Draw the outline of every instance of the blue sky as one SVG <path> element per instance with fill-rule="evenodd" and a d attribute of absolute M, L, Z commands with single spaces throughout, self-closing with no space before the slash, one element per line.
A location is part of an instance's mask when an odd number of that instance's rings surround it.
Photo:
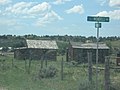
<path fill-rule="evenodd" d="M 120 36 L 120 0 L 0 0 L 0 35 L 8 34 L 17 35 L 33 34 L 38 35 L 73 35 L 92 36 L 96 36 L 96 29 L 94 23 L 95 22 L 88 22 L 87 20 L 87 16 L 103 16 L 110 17 L 110 22 L 104 22 L 102 23 L 102 27 L 100 30 L 100 36 Z"/>

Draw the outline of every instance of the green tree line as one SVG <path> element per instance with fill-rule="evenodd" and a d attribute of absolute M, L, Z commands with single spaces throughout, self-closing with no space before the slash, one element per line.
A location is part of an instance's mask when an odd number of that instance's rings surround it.
<path fill-rule="evenodd" d="M 63 36 L 59 35 L 55 35 L 51 36 L 49 35 L 39 36 L 31 34 L 27 35 L 20 36 L 14 35 L 0 35 L 0 47 L 10 47 L 14 48 L 21 47 L 25 47 L 26 45 L 25 39 L 26 41 L 26 39 L 39 40 L 56 40 L 59 48 L 60 49 L 59 51 L 60 53 L 65 52 L 66 49 L 70 41 L 73 42 L 79 42 L 83 43 L 88 42 L 96 42 L 96 37 L 94 36 L 84 37 L 86 36 L 77 36 L 65 35 Z M 103 42 L 107 44 L 111 49 L 118 48 L 120 48 L 119 44 L 120 45 L 119 41 L 120 43 L 120 37 L 118 36 L 119 37 L 115 36 L 110 36 L 112 37 L 101 37 L 99 38 L 99 42 Z"/>

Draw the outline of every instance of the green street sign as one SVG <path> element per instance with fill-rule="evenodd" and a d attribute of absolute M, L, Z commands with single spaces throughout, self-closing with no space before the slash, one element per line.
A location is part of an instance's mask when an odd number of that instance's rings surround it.
<path fill-rule="evenodd" d="M 95 23 L 95 28 L 101 28 L 101 23 Z"/>
<path fill-rule="evenodd" d="M 109 17 L 105 17 L 93 16 L 88 16 L 87 19 L 87 21 L 100 22 L 109 22 Z"/>

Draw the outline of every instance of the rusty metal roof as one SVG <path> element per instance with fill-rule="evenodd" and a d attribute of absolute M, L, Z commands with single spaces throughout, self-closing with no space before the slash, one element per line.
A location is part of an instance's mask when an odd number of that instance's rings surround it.
<path fill-rule="evenodd" d="M 27 43 L 27 47 L 30 48 L 44 49 L 58 49 L 58 47 L 56 41 L 50 40 L 26 40 Z"/>
<path fill-rule="evenodd" d="M 97 48 L 97 44 L 95 43 L 77 43 L 73 42 L 75 43 L 72 42 L 71 44 L 73 48 L 77 48 L 86 49 L 96 49 Z M 98 49 L 109 49 L 109 48 L 106 44 L 100 43 L 99 44 Z"/>

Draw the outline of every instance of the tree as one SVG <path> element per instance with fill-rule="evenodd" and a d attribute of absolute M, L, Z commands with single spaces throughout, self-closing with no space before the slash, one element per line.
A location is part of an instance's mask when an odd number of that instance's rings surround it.
<path fill-rule="evenodd" d="M 6 52 L 10 49 L 7 47 L 3 47 L 2 50 L 2 52 Z"/>

